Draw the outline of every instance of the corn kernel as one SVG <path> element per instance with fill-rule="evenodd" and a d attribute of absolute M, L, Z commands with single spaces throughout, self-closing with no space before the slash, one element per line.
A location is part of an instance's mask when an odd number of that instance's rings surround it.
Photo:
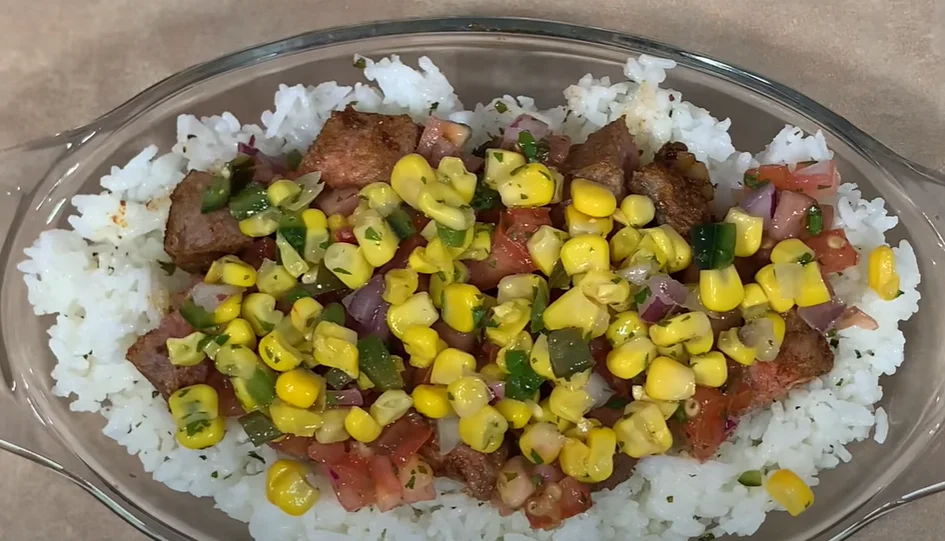
<path fill-rule="evenodd" d="M 759 249 L 762 241 L 764 225 L 763 218 L 750 215 L 742 209 L 738 207 L 732 207 L 728 212 L 723 222 L 735 224 L 736 230 L 736 240 L 734 252 L 735 256 L 740 257 L 749 257 L 755 254 Z"/>
<path fill-rule="evenodd" d="M 204 350 L 199 347 L 201 342 L 205 340 L 207 335 L 201 332 L 194 332 L 183 338 L 167 338 L 165 344 L 168 354 L 168 359 L 172 365 L 179 366 L 194 366 L 203 362 L 206 357 Z"/>
<path fill-rule="evenodd" d="M 795 305 L 794 298 L 783 295 L 781 287 L 775 275 L 775 264 L 769 264 L 759 270 L 754 277 L 756 281 L 764 291 L 771 309 L 782 313 L 787 311 Z"/>
<path fill-rule="evenodd" d="M 609 255 L 609 247 L 606 240 L 600 236 L 587 234 L 570 238 L 561 248 L 560 258 L 565 270 L 569 276 L 594 270 L 609 270 L 610 266 Z"/>
<path fill-rule="evenodd" d="M 617 314 L 614 320 L 608 327 L 605 335 L 613 347 L 617 347 L 631 339 L 642 336 L 648 336 L 649 326 L 647 323 L 643 322 L 638 313 L 634 311 L 627 311 Z"/>
<path fill-rule="evenodd" d="M 528 240 L 526 244 L 530 257 L 540 271 L 547 276 L 551 275 L 555 265 L 559 259 L 561 250 L 567 237 L 565 232 L 543 224 Z"/>
<path fill-rule="evenodd" d="M 585 440 L 589 451 L 586 460 L 586 474 L 589 481 L 594 482 L 601 482 L 609 478 L 613 472 L 613 458 L 617 445 L 616 433 L 609 427 L 596 427 L 589 430 Z"/>
<path fill-rule="evenodd" d="M 344 424 L 346 431 L 350 434 L 353 439 L 363 443 L 370 443 L 377 439 L 381 433 L 382 427 L 368 412 L 358 406 L 350 408 L 345 418 Z"/>
<path fill-rule="evenodd" d="M 460 194 L 445 184 L 438 182 L 433 182 L 423 186 L 419 193 L 417 201 L 418 207 L 426 216 L 444 226 L 457 231 L 464 231 L 473 227 L 475 220 L 474 211 L 465 202 Z"/>
<path fill-rule="evenodd" d="M 496 188 L 500 195 L 504 206 L 511 208 L 529 208 L 543 206 L 549 204 L 554 197 L 556 185 L 551 172 L 545 165 L 538 163 L 530 163 L 514 169 L 506 180 L 499 182 Z"/>
<path fill-rule="evenodd" d="M 505 433 L 508 429 L 508 422 L 494 407 L 486 405 L 473 415 L 459 418 L 459 434 L 462 441 L 474 450 L 483 453 L 491 453 L 496 451 L 503 442 Z"/>
<path fill-rule="evenodd" d="M 413 405 L 413 400 L 405 391 L 398 389 L 390 389 L 381 394 L 370 407 L 370 413 L 380 426 L 386 426 L 391 424 L 401 418 Z"/>
<path fill-rule="evenodd" d="M 711 348 L 711 339 L 713 335 L 711 324 L 707 315 L 703 312 L 690 312 L 671 317 L 654 325 L 650 326 L 649 331 L 650 338 L 656 346 L 671 346 L 682 343 L 707 338 L 709 339 L 709 348 Z"/>
<path fill-rule="evenodd" d="M 774 336 L 776 341 L 776 345 L 780 348 L 783 342 L 786 332 L 786 324 L 784 318 L 779 314 L 777 312 L 769 311 L 763 317 L 767 318 L 772 324 Z"/>
<path fill-rule="evenodd" d="M 593 405 L 593 399 L 586 390 L 580 389 L 570 389 L 562 385 L 556 385 L 552 391 L 548 399 L 548 403 L 552 413 L 563 419 L 576 423 L 589 411 Z"/>
<path fill-rule="evenodd" d="M 312 407 L 325 387 L 325 382 L 323 378 L 304 368 L 297 368 L 280 374 L 276 382 L 276 393 L 279 398 L 291 405 L 303 409 Z"/>
<path fill-rule="evenodd" d="M 745 295 L 743 300 L 739 307 L 742 317 L 747 320 L 762 316 L 768 311 L 769 305 L 767 295 L 762 287 L 758 284 L 753 282 L 744 286 Z"/>
<path fill-rule="evenodd" d="M 531 321 L 531 303 L 525 299 L 519 298 L 504 302 L 494 307 L 491 323 L 485 328 L 485 335 L 490 341 L 503 347 L 509 345 L 512 341 Z"/>
<path fill-rule="evenodd" d="M 505 379 L 506 372 L 496 363 L 492 362 L 485 365 L 479 370 L 480 374 L 488 380 L 495 381 L 501 381 Z"/>
<path fill-rule="evenodd" d="M 516 274 L 503 277 L 498 284 L 497 303 L 501 305 L 515 299 L 522 299 L 532 302 L 537 294 L 536 288 L 547 287 L 547 283 L 545 279 L 539 275 L 535 274 Z"/>
<path fill-rule="evenodd" d="M 691 397 L 695 392 L 695 376 L 692 369 L 670 358 L 661 356 L 653 360 L 648 368 L 645 386 L 646 394 L 656 400 L 673 401 L 684 400 Z"/>
<path fill-rule="evenodd" d="M 573 285 L 581 289 L 587 297 L 599 303 L 612 306 L 621 305 L 626 302 L 630 294 L 630 284 L 624 279 L 609 271 L 593 270 L 573 277 Z"/>
<path fill-rule="evenodd" d="M 805 264 L 814 260 L 815 256 L 814 252 L 801 240 L 796 238 L 790 238 L 778 242 L 771 251 L 770 257 L 771 263 L 798 263 Z"/>
<path fill-rule="evenodd" d="M 396 193 L 391 185 L 383 182 L 375 182 L 362 187 L 359 193 L 360 198 L 367 203 L 367 207 L 377 212 L 384 217 L 388 216 L 401 204 L 402 200 Z"/>
<path fill-rule="evenodd" d="M 220 264 L 220 281 L 225 284 L 240 287 L 253 287 L 256 283 L 257 276 L 256 269 L 234 256 L 225 256 L 219 260 L 215 261 L 213 265 Z M 208 277 L 212 273 L 208 270 Z"/>
<path fill-rule="evenodd" d="M 573 203 L 576 209 L 581 212 L 592 217 L 605 218 L 613 214 L 617 207 L 617 202 L 615 196 L 610 190 L 595 182 L 585 179 L 577 178 L 571 181 L 571 192 Z"/>
<path fill-rule="evenodd" d="M 492 224 L 488 224 L 476 223 L 473 229 L 473 236 L 471 244 L 455 259 L 482 261 L 488 258 L 491 252 L 492 242 L 492 235 L 494 227 Z"/>
<path fill-rule="evenodd" d="M 792 471 L 787 469 L 779 469 L 769 477 L 765 485 L 766 490 L 773 499 L 780 504 L 793 516 L 797 516 L 802 513 L 814 503 L 814 495 L 809 486 Z"/>
<path fill-rule="evenodd" d="M 551 464 L 558 459 L 561 450 L 566 440 L 553 423 L 549 422 L 540 422 L 526 427 L 519 440 L 519 446 L 522 453 L 529 461 L 535 464 Z"/>
<path fill-rule="evenodd" d="M 222 416 L 207 420 L 194 422 L 185 426 L 180 426 L 177 431 L 175 437 L 180 445 L 186 448 L 194 450 L 204 449 L 215 445 L 221 441 L 225 435 L 225 422 Z"/>
<path fill-rule="evenodd" d="M 283 372 L 294 369 L 301 364 L 302 358 L 301 352 L 288 341 L 280 331 L 273 331 L 261 339 L 259 343 L 259 351 L 261 359 L 272 369 L 278 371 Z"/>
<path fill-rule="evenodd" d="M 725 383 L 728 377 L 727 363 L 725 357 L 719 352 L 713 351 L 703 355 L 693 356 L 690 360 L 690 365 L 695 375 L 695 384 L 710 387 L 720 387 Z"/>
<path fill-rule="evenodd" d="M 570 327 L 576 327 L 582 329 L 583 333 L 594 338 L 604 335 L 608 327 L 609 315 L 606 309 L 588 298 L 580 288 L 572 288 L 548 306 L 542 317 L 545 327 L 550 330 L 555 330 Z"/>
<path fill-rule="evenodd" d="M 722 269 L 714 270 L 701 270 L 699 285 L 701 301 L 707 309 L 718 312 L 726 312 L 734 309 L 740 305 L 744 298 L 744 288 L 742 282 L 733 264 Z"/>
<path fill-rule="evenodd" d="M 414 326 L 407 329 L 402 339 L 406 353 L 410 356 L 410 364 L 420 368 L 424 368 L 433 362 L 433 360 L 442 349 L 440 346 L 443 342 L 439 338 L 438 333 L 430 327 L 420 326 Z"/>
<path fill-rule="evenodd" d="M 663 454 L 671 448 L 673 443 L 672 435 L 658 406 L 652 403 L 644 402 L 634 402 L 627 406 L 627 415 L 615 423 L 613 428 L 616 437 L 618 448 L 627 455 L 634 458 Z"/>
<path fill-rule="evenodd" d="M 447 396 L 454 411 L 460 417 L 469 417 L 479 412 L 484 406 L 488 405 L 492 397 L 490 390 L 483 380 L 474 376 L 463 376 L 452 381 L 447 387 Z"/>
<path fill-rule="evenodd" d="M 747 366 L 753 364 L 756 359 L 756 353 L 755 349 L 744 344 L 739 337 L 737 328 L 732 328 L 720 333 L 718 341 L 718 349 L 737 362 Z"/>
<path fill-rule="evenodd" d="M 419 209 L 418 202 L 420 192 L 428 182 L 436 182 L 436 173 L 424 157 L 418 154 L 408 154 L 399 160 L 393 167 L 390 180 L 391 186 L 398 196 L 411 207 Z"/>
<path fill-rule="evenodd" d="M 409 297 L 405 302 L 389 307 L 386 318 L 391 332 L 398 338 L 402 340 L 408 328 L 415 326 L 429 326 L 439 319 L 439 315 L 427 292 L 419 292 Z"/>
<path fill-rule="evenodd" d="M 474 285 L 454 283 L 446 286 L 443 291 L 443 299 L 441 313 L 444 322 L 454 329 L 460 332 L 472 332 L 477 329 L 485 316 L 485 309 L 483 305 L 485 298 L 479 290 Z"/>
<path fill-rule="evenodd" d="M 795 300 L 798 307 L 808 307 L 828 302 L 831 298 L 830 292 L 825 282 L 818 263 L 814 262 L 803 265 L 799 290 Z M 898 282 L 895 289 L 898 290 Z"/>
<path fill-rule="evenodd" d="M 642 227 L 653 221 L 655 214 L 655 206 L 652 200 L 644 195 L 632 194 L 625 197 L 620 204 L 620 210 L 627 226 Z"/>
<path fill-rule="evenodd" d="M 507 398 L 498 401 L 495 405 L 496 410 L 499 411 L 508 422 L 511 428 L 516 429 L 520 429 L 526 426 L 532 415 L 532 410 L 530 406 L 524 402 L 518 400 Z"/>
<path fill-rule="evenodd" d="M 652 341 L 643 335 L 628 340 L 609 352 L 606 359 L 608 370 L 615 376 L 622 379 L 631 379 L 642 373 L 647 367 L 651 359 L 656 358 L 656 349 Z"/>
<path fill-rule="evenodd" d="M 446 348 L 437 355 L 434 361 L 430 381 L 435 384 L 447 385 L 469 373 L 475 372 L 476 366 L 476 362 L 475 357 L 464 351 L 454 348 Z"/>
<path fill-rule="evenodd" d="M 484 168 L 484 176 L 483 180 L 487 186 L 495 189 L 502 183 L 508 180 L 511 176 L 511 172 L 527 164 L 526 159 L 522 154 L 506 150 L 498 149 L 487 149 L 486 154 Z"/>
<path fill-rule="evenodd" d="M 238 318 L 230 321 L 222 333 L 229 337 L 226 343 L 245 346 L 251 349 L 256 349 L 256 336 L 250 324 L 246 319 Z"/>
<path fill-rule="evenodd" d="M 882 245 L 872 250 L 869 256 L 868 267 L 868 281 L 870 288 L 874 290 L 881 299 L 889 301 L 898 297 L 900 293 L 900 278 L 896 268 L 895 256 L 891 248 L 887 245 Z"/>
<path fill-rule="evenodd" d="M 588 482 L 587 471 L 587 459 L 590 453 L 589 447 L 577 438 L 567 437 L 558 457 L 559 464 L 564 474 L 568 476 L 583 482 Z"/>
<path fill-rule="evenodd" d="M 448 399 L 446 387 L 441 385 L 429 385 L 421 384 L 414 389 L 411 395 L 415 409 L 424 416 L 433 419 L 440 419 L 449 416 L 452 412 Z"/>
<path fill-rule="evenodd" d="M 308 333 L 313 331 L 323 310 L 323 306 L 316 299 L 309 297 L 301 297 L 293 303 L 290 313 L 290 320 L 294 328 L 301 333 Z"/>
<path fill-rule="evenodd" d="M 368 209 L 352 217 L 354 234 L 357 239 L 360 251 L 366 261 L 373 267 L 379 267 L 390 261 L 396 253 L 399 246 L 399 239 L 385 219 L 377 211 Z"/>
<path fill-rule="evenodd" d="M 324 260 L 325 266 L 342 282 L 350 289 L 358 289 L 367 283 L 373 275 L 374 268 L 366 259 L 361 249 L 357 245 L 340 242 L 331 244 L 326 250 Z"/>
<path fill-rule="evenodd" d="M 328 217 L 326 222 L 327 226 L 330 230 L 333 233 L 348 226 L 348 219 L 344 215 L 338 214 L 333 214 Z"/>
<path fill-rule="evenodd" d="M 281 459 L 270 465 L 266 475 L 266 496 L 268 501 L 287 514 L 294 516 L 300 516 L 304 514 L 316 503 L 320 496 L 320 491 L 307 481 L 308 469 L 302 464 L 295 461 Z"/>
<path fill-rule="evenodd" d="M 293 406 L 277 397 L 269 406 L 269 413 L 275 427 L 280 431 L 286 434 L 291 434 L 304 437 L 312 437 L 324 422 L 322 413 L 307 409 Z"/>
<path fill-rule="evenodd" d="M 442 158 L 437 168 L 438 178 L 452 187 L 458 193 L 462 196 L 464 202 L 468 203 L 473 199 L 477 183 L 477 178 L 475 174 L 468 172 L 461 158 L 450 156 Z"/>
<path fill-rule="evenodd" d="M 360 373 L 358 362 L 358 351 L 356 346 L 349 341 L 333 336 L 320 335 L 316 330 L 313 346 L 314 350 L 314 358 L 317 363 L 326 366 L 340 369 L 353 379 L 359 378 Z"/>
<path fill-rule="evenodd" d="M 572 204 L 565 207 L 565 219 L 568 230 L 568 234 L 572 237 L 584 235 L 593 235 L 602 237 L 606 237 L 613 230 L 613 218 L 610 217 L 600 218 L 590 216 L 581 212 Z"/>

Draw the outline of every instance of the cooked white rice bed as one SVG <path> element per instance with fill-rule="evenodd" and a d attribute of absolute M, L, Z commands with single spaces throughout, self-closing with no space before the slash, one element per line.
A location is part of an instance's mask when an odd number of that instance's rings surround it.
<path fill-rule="evenodd" d="M 144 469 L 172 489 L 215 498 L 217 508 L 247 523 L 258 541 L 407 539 L 506 540 L 586 538 L 592 530 L 598 539 L 682 540 L 708 533 L 750 535 L 758 529 L 768 512 L 778 507 L 763 488 L 745 488 L 735 480 L 745 470 L 787 467 L 815 486 L 818 471 L 852 459 L 845 445 L 866 439 L 875 425 L 875 440 L 882 443 L 888 431 L 886 412 L 873 406 L 882 396 L 879 376 L 893 374 L 903 360 L 904 338 L 897 325 L 917 311 L 919 274 L 913 248 L 904 240 L 894 249 L 904 294 L 892 301 L 882 301 L 865 286 L 865 262 L 833 279 L 835 290 L 846 302 L 860 307 L 879 322 L 878 331 L 842 330 L 833 371 L 768 409 L 744 418 L 732 438 L 721 447 L 719 460 L 703 463 L 669 456 L 641 459 L 633 477 L 615 490 L 594 493 L 595 506 L 553 532 L 532 531 L 521 512 L 503 519 L 488 505 L 481 505 L 460 493 L 461 485 L 439 479 L 440 497 L 434 502 L 405 506 L 383 514 L 370 508 L 347 514 L 324 482 L 321 499 L 304 517 L 289 517 L 267 502 L 264 491 L 264 464 L 248 453 L 254 450 L 269 464 L 277 457 L 271 448 L 254 449 L 237 423 L 231 420 L 226 438 L 213 449 L 195 451 L 179 448 L 165 403 L 125 358 L 126 349 L 141 335 L 157 326 L 167 307 L 168 293 L 182 282 L 182 272 L 168 278 L 156 262 L 168 259 L 161 246 L 170 192 L 190 168 L 203 169 L 236 155 L 236 143 L 255 137 L 257 147 L 267 154 L 307 148 L 332 112 L 356 101 L 359 111 L 407 113 L 422 122 L 435 101 L 437 114 L 471 125 L 478 143 L 525 111 L 578 140 L 624 114 L 647 160 L 667 140 L 681 141 L 708 164 L 721 206 L 748 168 L 759 163 L 788 163 L 831 156 L 822 134 L 807 135 L 787 125 L 758 156 L 736 152 L 727 133 L 730 120 L 717 121 L 707 111 L 682 100 L 680 93 L 658 87 L 673 62 L 644 56 L 627 61 L 625 82 L 587 76 L 563 91 L 568 105 L 538 112 L 531 97 L 502 96 L 506 112 L 496 112 L 495 101 L 465 111 L 449 82 L 429 59 L 422 57 L 416 71 L 392 56 L 376 63 L 366 59 L 365 77 L 379 86 L 358 83 L 352 88 L 329 82 L 313 87 L 279 85 L 272 111 L 263 112 L 260 125 L 243 125 L 230 113 L 199 119 L 188 114 L 178 118 L 178 143 L 164 156 L 153 145 L 101 180 L 102 194 L 74 196 L 77 214 L 68 218 L 73 230 L 46 230 L 26 253 L 29 259 L 20 264 L 36 314 L 57 314 L 56 324 L 49 329 L 50 347 L 59 361 L 53 374 L 56 395 L 71 397 L 74 411 L 98 411 L 109 420 L 104 432 L 141 459 Z M 883 199 L 864 200 L 854 184 L 844 184 L 839 193 L 835 221 L 862 252 L 884 243 L 884 234 L 899 221 L 886 213 Z"/>

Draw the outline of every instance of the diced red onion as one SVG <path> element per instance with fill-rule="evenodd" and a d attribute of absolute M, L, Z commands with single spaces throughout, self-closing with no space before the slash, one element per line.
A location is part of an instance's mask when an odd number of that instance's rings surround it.
<path fill-rule="evenodd" d="M 773 184 L 769 182 L 758 188 L 746 192 L 741 201 L 741 207 L 750 215 L 763 218 L 765 230 L 769 230 L 771 225 L 771 221 L 774 214 L 776 192 Z"/>
<path fill-rule="evenodd" d="M 364 404 L 363 396 L 359 389 L 345 389 L 343 390 L 332 390 L 326 391 L 326 401 L 329 407 L 360 406 Z"/>
<path fill-rule="evenodd" d="M 353 187 L 344 187 L 346 188 L 328 189 L 321 192 L 314 200 L 314 207 L 320 209 L 328 216 L 335 214 L 339 214 L 345 216 L 352 214 L 357 207 L 359 202 L 359 188 Z"/>
<path fill-rule="evenodd" d="M 609 386 L 607 382 L 598 372 L 594 371 L 591 374 L 586 385 L 585 389 L 593 401 L 593 407 L 595 408 L 603 406 L 615 394 L 613 389 Z"/>
<path fill-rule="evenodd" d="M 488 381 L 487 384 L 492 394 L 493 398 L 489 403 L 493 403 L 505 398 L 505 381 Z"/>
<path fill-rule="evenodd" d="M 817 203 L 814 199 L 801 193 L 786 191 L 780 191 L 778 201 L 771 223 L 770 234 L 771 238 L 778 241 L 801 236 L 805 229 L 808 209 Z"/>
<path fill-rule="evenodd" d="M 416 152 L 425 158 L 434 168 L 438 166 L 442 158 L 450 156 L 461 157 L 462 149 L 471 134 L 471 129 L 465 125 L 431 116 L 428 121 L 417 146 Z"/>
<path fill-rule="evenodd" d="M 458 430 L 458 418 L 454 417 L 439 419 L 437 422 L 437 438 L 440 453 L 443 457 L 458 446 L 460 441 Z"/>
<path fill-rule="evenodd" d="M 253 180 L 264 184 L 268 184 L 279 178 L 284 178 L 291 172 L 282 158 L 276 158 L 265 155 L 261 152 L 257 152 L 253 157 L 254 163 Z"/>
<path fill-rule="evenodd" d="M 382 298 L 385 287 L 384 276 L 377 274 L 362 287 L 345 297 L 342 302 L 350 316 L 360 325 L 363 332 L 378 336 L 382 339 L 386 339 L 389 335 L 389 328 L 386 320 L 387 312 L 391 305 Z"/>
<path fill-rule="evenodd" d="M 501 148 L 508 150 L 515 150 L 518 143 L 519 134 L 524 131 L 528 131 L 536 142 L 549 134 L 550 128 L 547 124 L 527 114 L 522 114 L 516 118 L 504 132 L 501 144 Z"/>
<path fill-rule="evenodd" d="M 739 418 L 729 417 L 725 421 L 724 428 L 724 432 L 726 439 L 734 433 L 737 428 L 739 424 Z"/>
<path fill-rule="evenodd" d="M 845 304 L 838 299 L 834 298 L 827 302 L 813 306 L 805 307 L 798 307 L 797 313 L 810 327 L 823 333 L 829 331 L 839 319 L 843 316 L 846 309 Z"/>
<path fill-rule="evenodd" d="M 250 138 L 248 143 L 238 142 L 237 147 L 238 153 L 243 154 L 250 156 L 254 156 L 260 151 L 254 146 L 255 142 L 255 137 L 253 134 Z"/>
<path fill-rule="evenodd" d="M 213 312 L 229 297 L 241 293 L 242 289 L 237 287 L 223 284 L 207 284 L 202 282 L 195 285 L 191 291 L 191 298 L 196 305 L 209 312 Z"/>
<path fill-rule="evenodd" d="M 852 327 L 858 327 L 867 330 L 874 330 L 878 329 L 878 324 L 875 319 L 870 316 L 857 307 L 848 307 L 836 323 L 834 328 L 841 330 Z"/>
<path fill-rule="evenodd" d="M 655 323 L 663 319 L 674 307 L 682 305 L 686 301 L 689 291 L 684 285 L 666 275 L 659 274 L 650 278 L 646 283 L 650 290 L 650 294 L 644 302 L 640 310 L 640 318 L 647 323 Z"/>

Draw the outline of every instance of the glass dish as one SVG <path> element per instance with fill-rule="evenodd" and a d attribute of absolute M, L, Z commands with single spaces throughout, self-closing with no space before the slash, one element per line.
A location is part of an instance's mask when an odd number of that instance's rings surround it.
<path fill-rule="evenodd" d="M 33 316 L 17 265 L 24 251 L 44 228 L 67 227 L 68 201 L 76 193 L 97 192 L 99 177 L 152 142 L 167 152 L 175 140 L 175 118 L 182 112 L 204 115 L 229 110 L 247 122 L 269 107 L 278 82 L 314 84 L 331 79 L 352 83 L 360 77 L 350 62 L 355 52 L 375 57 L 396 53 L 413 63 L 420 54 L 431 56 L 444 71 L 467 106 L 502 93 L 534 96 L 542 107 L 561 102 L 560 90 L 588 72 L 619 77 L 627 56 L 645 53 L 675 60 L 679 64 L 665 83 L 720 118 L 731 117 L 733 142 L 738 149 L 757 151 L 786 123 L 825 133 L 845 179 L 858 182 L 868 196 L 882 195 L 902 224 L 893 233 L 909 238 L 915 247 L 922 275 L 922 311 L 905 326 L 907 361 L 895 376 L 886 378 L 883 405 L 890 414 L 889 437 L 882 447 L 870 441 L 851 446 L 856 460 L 824 474 L 816 491 L 817 503 L 800 520 L 773 513 L 754 538 L 777 541 L 837 540 L 846 538 L 877 517 L 918 498 L 945 489 L 941 427 L 945 412 L 941 397 L 945 384 L 945 331 L 945 305 L 937 301 L 945 296 L 945 271 L 940 212 L 945 205 L 945 177 L 904 159 L 842 118 L 795 91 L 723 62 L 645 39 L 592 28 L 534 20 L 490 18 L 454 18 L 381 23 L 314 32 L 241 51 L 189 69 L 166 79 L 88 125 L 0 153 L 0 230 L 3 236 L 0 300 L 0 407 L 8 419 L 0 436 L 0 447 L 46 466 L 73 481 L 141 531 L 156 539 L 249 540 L 247 527 L 212 509 L 212 501 L 175 493 L 143 473 L 139 461 L 101 433 L 103 417 L 71 412 L 66 401 L 52 395 L 50 373 L 56 360 L 48 348 L 46 330 L 52 320 Z"/>

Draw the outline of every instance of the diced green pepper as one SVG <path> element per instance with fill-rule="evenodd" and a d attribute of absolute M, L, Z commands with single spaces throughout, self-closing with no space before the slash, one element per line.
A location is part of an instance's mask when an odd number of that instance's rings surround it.
<path fill-rule="evenodd" d="M 563 264 L 559 259 L 555 264 L 549 277 L 548 281 L 550 289 L 562 289 L 568 286 L 570 279 L 563 266 Z"/>
<path fill-rule="evenodd" d="M 538 284 L 534 286 L 534 297 L 531 308 L 531 318 L 530 329 L 533 334 L 539 333 L 545 329 L 544 324 L 543 315 L 550 301 L 550 292 L 547 283 L 542 279 Z"/>
<path fill-rule="evenodd" d="M 726 268 L 734 262 L 734 255 L 736 240 L 736 227 L 734 223 L 726 223 L 697 224 L 691 228 L 690 235 L 693 248 L 693 259 L 701 270 L 710 270 Z"/>
<path fill-rule="evenodd" d="M 416 228 L 410 214 L 401 207 L 396 207 L 386 218 L 387 221 L 391 228 L 400 240 L 405 240 L 417 234 Z"/>
<path fill-rule="evenodd" d="M 232 185 L 230 174 L 216 173 L 213 177 L 211 184 L 207 187 L 202 196 L 201 203 L 201 213 L 208 213 L 224 207 L 230 198 Z"/>
<path fill-rule="evenodd" d="M 763 477 L 761 470 L 749 470 L 742 473 L 738 478 L 738 482 L 744 486 L 751 487 L 757 487 L 762 485 Z"/>
<path fill-rule="evenodd" d="M 506 368 L 509 374 L 506 379 L 505 392 L 505 397 L 517 400 L 533 400 L 544 380 L 534 371 L 529 363 L 527 352 L 518 350 L 510 350 L 505 353 L 505 360 Z"/>
<path fill-rule="evenodd" d="M 403 379 L 384 342 L 378 336 L 368 336 L 358 341 L 358 362 L 360 370 L 366 374 L 378 390 L 383 391 L 394 389 L 402 389 L 404 385 Z"/>
<path fill-rule="evenodd" d="M 465 230 L 455 230 L 438 223 L 436 224 L 438 235 L 444 244 L 449 247 L 453 247 L 457 248 L 462 247 L 465 242 L 467 231 Z"/>
<path fill-rule="evenodd" d="M 276 439 L 284 435 L 262 411 L 256 410 L 237 418 L 252 443 L 258 447 Z"/>
<path fill-rule="evenodd" d="M 347 289 L 347 287 L 342 281 L 321 262 L 316 266 L 312 267 L 302 278 L 303 286 L 314 298 L 326 293 Z"/>
<path fill-rule="evenodd" d="M 337 390 L 343 388 L 353 380 L 347 373 L 337 368 L 331 368 L 323 375 L 328 385 Z"/>
<path fill-rule="evenodd" d="M 343 305 L 336 303 L 331 303 L 325 306 L 320 316 L 320 321 L 328 321 L 343 326 L 345 323 L 345 311 Z"/>
<path fill-rule="evenodd" d="M 823 212 L 819 205 L 814 204 L 807 210 L 807 231 L 813 236 L 819 235 L 824 230 L 824 219 Z"/>
<path fill-rule="evenodd" d="M 484 182 L 479 181 L 470 204 L 473 209 L 478 211 L 491 210 L 500 206 L 501 202 L 500 194 L 495 190 L 490 187 Z"/>
<path fill-rule="evenodd" d="M 230 212 L 232 216 L 238 220 L 243 220 L 251 217 L 267 209 L 271 206 L 265 187 L 256 182 L 250 182 L 245 188 L 230 199 Z"/>
<path fill-rule="evenodd" d="M 305 249 L 306 228 L 300 216 L 295 213 L 286 213 L 280 219 L 278 231 L 286 240 L 299 254 L 303 254 Z"/>
<path fill-rule="evenodd" d="M 548 334 L 548 344 L 550 361 L 555 377 L 568 379 L 575 374 L 594 368 L 594 361 L 588 345 L 583 338 L 581 329 L 571 327 L 553 331 Z"/>

